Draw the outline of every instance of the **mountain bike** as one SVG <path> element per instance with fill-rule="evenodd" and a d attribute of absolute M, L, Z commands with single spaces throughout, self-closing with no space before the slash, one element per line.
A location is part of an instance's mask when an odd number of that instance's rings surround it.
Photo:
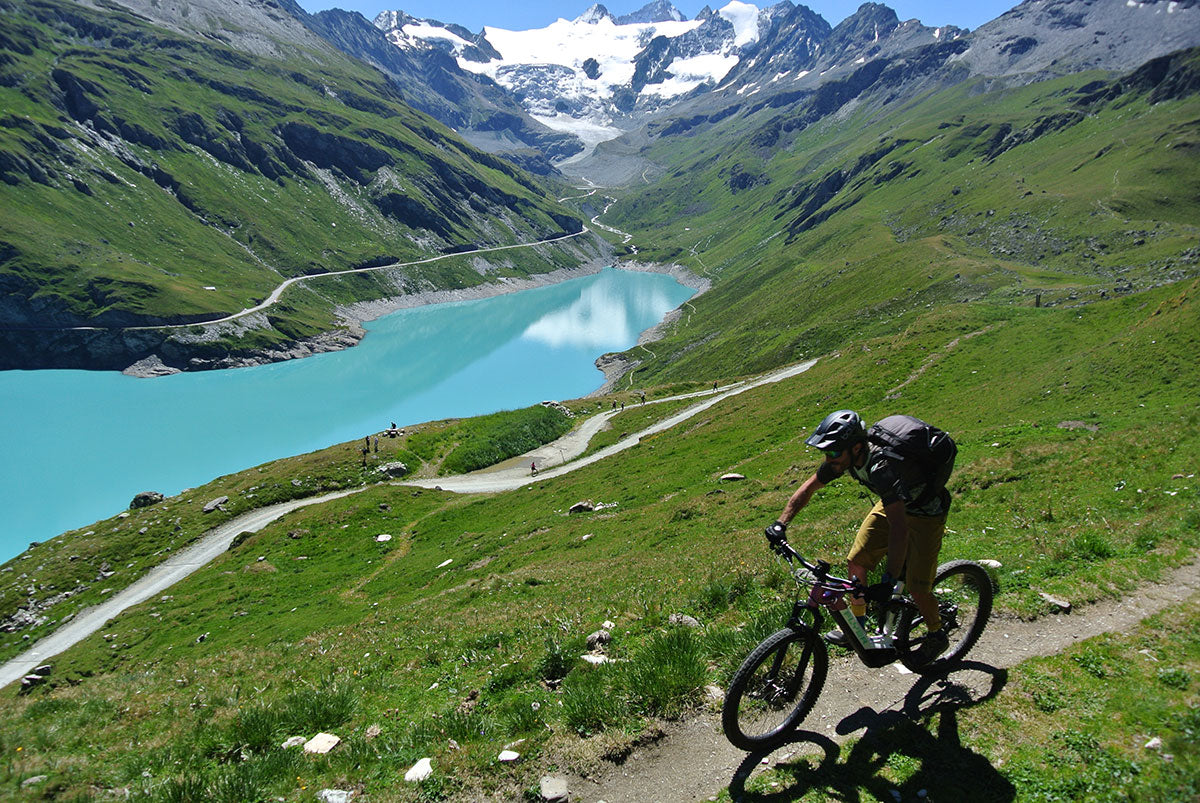
<path fill-rule="evenodd" d="M 722 708 L 722 725 L 727 738 L 734 746 L 750 751 L 769 749 L 783 742 L 813 708 L 823 688 L 828 666 L 828 651 L 821 633 L 824 609 L 840 627 L 853 651 L 867 667 L 878 668 L 898 660 L 912 672 L 924 674 L 942 672 L 959 662 L 980 638 L 991 612 L 993 597 L 992 578 L 980 564 L 963 559 L 940 564 L 932 587 L 950 646 L 939 658 L 924 664 L 915 657 L 925 637 L 924 619 L 900 582 L 890 600 L 878 607 L 877 625 L 870 634 L 850 611 L 845 596 L 859 594 L 866 588 L 855 580 L 832 575 L 827 561 L 809 562 L 784 541 L 776 547 L 797 584 L 797 596 L 785 627 L 769 636 L 751 652 L 733 676 Z"/>

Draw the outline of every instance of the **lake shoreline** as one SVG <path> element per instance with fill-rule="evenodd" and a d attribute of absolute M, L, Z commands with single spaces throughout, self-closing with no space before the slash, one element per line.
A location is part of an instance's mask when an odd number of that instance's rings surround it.
<path fill-rule="evenodd" d="M 339 306 L 335 311 L 347 328 L 299 340 L 288 348 L 265 348 L 235 357 L 227 357 L 218 364 L 205 364 L 187 370 L 215 370 L 271 364 L 355 347 L 367 334 L 364 324 L 401 310 L 438 304 L 478 300 L 551 285 L 595 274 L 608 267 L 622 270 L 665 274 L 700 294 L 710 288 L 712 282 L 677 264 L 646 263 L 613 261 L 610 257 L 599 257 L 574 267 L 560 269 L 519 279 L 506 277 L 472 287 L 452 290 L 429 290 Z M 155 354 L 127 366 L 121 373 L 140 378 L 150 378 L 180 373 L 184 370 L 166 364 Z M 595 361 L 605 378 L 602 388 L 615 384 L 636 362 L 627 364 L 613 355 L 604 355 Z M 662 322 L 640 334 L 638 344 L 660 338 L 663 327 L 679 317 L 679 310 L 673 310 Z"/>

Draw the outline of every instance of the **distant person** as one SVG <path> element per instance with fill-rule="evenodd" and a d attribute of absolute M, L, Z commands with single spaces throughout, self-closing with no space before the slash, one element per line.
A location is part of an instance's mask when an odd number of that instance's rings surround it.
<path fill-rule="evenodd" d="M 916 651 L 917 660 L 930 663 L 949 647 L 932 587 L 951 498 L 945 486 L 953 467 L 957 447 L 949 435 L 911 416 L 892 415 L 871 426 L 869 433 L 858 414 L 851 410 L 840 410 L 827 416 L 804 443 L 823 452 L 825 460 L 789 499 L 778 520 L 766 528 L 767 539 L 775 546 L 784 539 L 788 524 L 817 491 L 846 472 L 880 498 L 865 517 L 848 556 L 849 576 L 866 585 L 867 573 L 886 557 L 885 569 L 881 581 L 866 588 L 865 595 L 851 598 L 850 609 L 861 621 L 865 620 L 866 601 L 884 602 L 891 598 L 900 573 L 927 626 L 928 634 Z M 846 647 L 848 641 L 839 628 L 825 634 L 829 642 Z"/>
<path fill-rule="evenodd" d="M 374 453 L 378 453 L 379 447 L 379 436 L 374 436 L 372 445 Z"/>
<path fill-rule="evenodd" d="M 537 469 L 535 461 L 531 461 L 530 468 L 531 475 L 537 475 Z"/>
<path fill-rule="evenodd" d="M 718 387 L 718 384 L 715 380 L 713 383 L 713 391 L 716 391 Z"/>

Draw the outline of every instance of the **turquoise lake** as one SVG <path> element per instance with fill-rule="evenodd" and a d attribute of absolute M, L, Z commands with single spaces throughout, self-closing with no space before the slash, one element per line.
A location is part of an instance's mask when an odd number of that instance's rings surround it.
<path fill-rule="evenodd" d="M 353 349 L 263 366 L 139 379 L 112 372 L 61 370 L 0 372 L 0 409 L 6 421 L 0 477 L 0 562 L 9 560 L 35 542 L 116 514 L 140 491 L 158 491 L 169 496 L 228 473 L 379 432 L 394 421 L 400 426 L 528 406 L 544 400 L 580 398 L 604 383 L 593 361 L 603 353 L 630 348 L 638 336 L 695 293 L 666 275 L 608 269 L 587 277 L 482 300 L 434 305 L 397 312 L 365 325 L 369 334 Z"/>

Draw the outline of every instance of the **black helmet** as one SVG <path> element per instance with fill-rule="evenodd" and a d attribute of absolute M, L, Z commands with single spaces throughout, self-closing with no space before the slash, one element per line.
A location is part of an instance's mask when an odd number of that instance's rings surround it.
<path fill-rule="evenodd" d="M 807 445 L 821 450 L 848 449 L 856 442 L 865 441 L 867 437 L 866 431 L 860 416 L 852 410 L 839 410 L 827 416 L 806 441 Z"/>

